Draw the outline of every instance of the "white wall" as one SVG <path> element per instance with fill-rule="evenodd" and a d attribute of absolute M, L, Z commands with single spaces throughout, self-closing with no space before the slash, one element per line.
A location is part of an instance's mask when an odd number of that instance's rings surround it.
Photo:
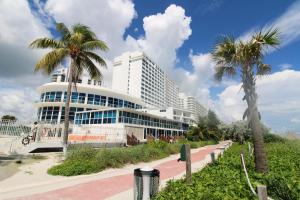
<path fill-rule="evenodd" d="M 113 73 L 112 82 L 112 89 L 119 91 L 123 93 L 128 94 L 127 88 L 128 86 L 128 75 L 129 57 L 129 53 L 126 53 L 114 59 Z"/>

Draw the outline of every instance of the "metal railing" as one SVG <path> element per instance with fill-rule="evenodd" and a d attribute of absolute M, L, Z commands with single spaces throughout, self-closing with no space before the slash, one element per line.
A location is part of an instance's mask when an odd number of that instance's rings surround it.
<path fill-rule="evenodd" d="M 20 136 L 24 134 L 29 134 L 31 130 L 31 129 L 30 125 L 25 125 L 13 120 L 3 120 L 1 121 L 0 122 L 0 136 L 11 137 L 16 137 Z"/>

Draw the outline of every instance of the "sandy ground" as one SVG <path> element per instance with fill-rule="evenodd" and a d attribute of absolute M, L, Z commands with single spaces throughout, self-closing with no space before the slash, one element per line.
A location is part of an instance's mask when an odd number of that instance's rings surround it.
<path fill-rule="evenodd" d="M 18 164 L 13 161 L 0 161 L 0 181 L 4 181 L 3 180 L 8 178 L 13 175 L 19 171 L 19 164 Z"/>

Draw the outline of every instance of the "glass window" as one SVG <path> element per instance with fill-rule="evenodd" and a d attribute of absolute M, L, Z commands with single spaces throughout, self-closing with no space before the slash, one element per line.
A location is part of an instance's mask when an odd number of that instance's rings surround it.
<path fill-rule="evenodd" d="M 106 96 L 101 96 L 101 105 L 104 106 L 106 105 Z"/>
<path fill-rule="evenodd" d="M 79 103 L 85 103 L 85 98 L 86 94 L 84 93 L 79 93 L 78 102 Z"/>
<path fill-rule="evenodd" d="M 71 102 L 73 103 L 77 103 L 78 99 L 78 93 L 76 92 L 72 92 L 71 97 Z"/>
<path fill-rule="evenodd" d="M 92 94 L 88 94 L 88 97 L 87 104 L 94 104 L 94 95 Z"/>
<path fill-rule="evenodd" d="M 44 100 L 45 93 L 42 93 L 40 99 L 41 102 L 45 101 Z"/>
<path fill-rule="evenodd" d="M 108 105 L 109 107 L 113 107 L 113 99 L 114 98 L 110 97 L 108 99 Z"/>

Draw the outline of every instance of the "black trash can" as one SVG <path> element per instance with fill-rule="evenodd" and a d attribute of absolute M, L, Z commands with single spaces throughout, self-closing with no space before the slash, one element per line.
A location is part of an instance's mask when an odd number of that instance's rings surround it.
<path fill-rule="evenodd" d="M 151 198 L 152 198 L 158 193 L 159 189 L 160 178 L 160 174 L 159 170 L 155 169 L 153 169 L 150 171 L 142 171 L 141 168 L 138 168 L 134 170 L 134 200 L 146 200 L 148 199 L 143 199 L 143 196 L 148 196 Z M 150 177 L 149 185 L 148 186 L 143 183 L 144 182 L 143 179 L 147 178 Z M 149 191 L 149 195 L 144 195 L 144 191 Z M 147 187 L 149 188 L 144 188 Z"/>

